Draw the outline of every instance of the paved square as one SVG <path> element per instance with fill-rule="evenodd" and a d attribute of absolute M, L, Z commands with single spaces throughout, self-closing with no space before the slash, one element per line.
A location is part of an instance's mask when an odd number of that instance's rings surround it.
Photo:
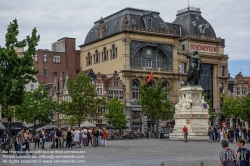
<path fill-rule="evenodd" d="M 165 166 L 199 166 L 201 160 L 204 162 L 204 166 L 215 166 L 219 165 L 219 160 L 218 156 L 221 149 L 220 143 L 209 143 L 206 141 L 190 141 L 186 143 L 179 141 L 173 141 L 165 139 L 162 140 L 158 139 L 140 139 L 136 140 L 123 140 L 107 141 L 107 146 L 103 147 L 74 148 L 66 149 L 50 149 L 50 142 L 46 142 L 46 149 L 41 151 L 55 151 L 57 154 L 44 154 L 42 155 L 49 155 L 52 157 L 54 155 L 60 155 L 59 153 L 63 151 L 79 151 L 83 152 L 77 155 L 84 155 L 86 158 L 77 158 L 80 160 L 84 160 L 84 163 L 74 164 L 54 164 L 45 163 L 47 159 L 49 161 L 58 160 L 60 161 L 67 160 L 65 161 L 76 160 L 72 158 L 50 159 L 50 157 L 38 158 L 43 154 L 35 154 L 31 156 L 36 156 L 39 161 L 44 163 L 30 164 L 16 163 L 12 164 L 8 163 L 3 163 L 3 160 L 10 160 L 5 158 L 3 159 L 3 155 L 1 155 L 0 160 L 1 166 L 5 166 L 14 165 L 22 166 L 26 165 L 31 166 L 35 165 L 36 166 L 53 166 L 73 165 L 90 166 L 159 166 L 163 162 Z M 228 145 L 233 149 L 237 150 L 236 143 Z M 246 148 L 250 149 L 250 144 L 246 144 Z M 33 147 L 33 143 L 31 143 L 30 147 Z M 14 159 L 19 161 L 24 159 Z M 72 156 L 76 155 L 71 153 Z M 26 160 L 32 160 L 27 158 Z"/>

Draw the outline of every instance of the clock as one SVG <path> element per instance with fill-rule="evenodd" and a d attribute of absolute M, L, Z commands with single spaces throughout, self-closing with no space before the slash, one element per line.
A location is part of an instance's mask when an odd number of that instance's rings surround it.
<path fill-rule="evenodd" d="M 147 52 L 148 55 L 151 55 L 151 50 L 148 49 Z"/>

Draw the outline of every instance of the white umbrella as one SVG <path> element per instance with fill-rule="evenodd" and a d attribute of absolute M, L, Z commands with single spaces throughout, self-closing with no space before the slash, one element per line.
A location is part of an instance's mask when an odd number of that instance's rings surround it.
<path fill-rule="evenodd" d="M 81 124 L 80 127 L 96 127 L 96 125 L 91 123 L 90 122 L 86 120 L 86 121 Z"/>
<path fill-rule="evenodd" d="M 49 130 L 54 129 L 57 127 L 54 125 L 46 125 L 37 129 L 35 130 L 37 131 L 41 131 L 44 127 L 45 130 Z"/>

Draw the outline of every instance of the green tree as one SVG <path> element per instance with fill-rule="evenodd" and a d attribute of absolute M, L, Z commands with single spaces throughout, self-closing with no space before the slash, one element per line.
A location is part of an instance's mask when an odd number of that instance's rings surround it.
<path fill-rule="evenodd" d="M 105 97 L 100 97 L 102 98 L 97 97 L 94 101 L 92 108 L 90 111 L 90 115 L 92 119 L 93 118 L 96 122 L 97 120 L 100 116 L 104 116 L 105 112 L 104 112 L 107 106 L 107 102 Z"/>
<path fill-rule="evenodd" d="M 209 117 L 210 122 L 214 122 L 216 117 L 217 117 L 217 113 L 211 108 L 213 107 L 209 107 L 209 109 L 210 119 Z M 208 98 L 206 93 L 202 92 L 202 96 L 204 96 L 204 100 L 209 106 L 211 103 L 211 102 Z"/>
<path fill-rule="evenodd" d="M 28 123 L 34 123 L 33 131 L 36 131 L 36 124 L 37 120 L 40 122 L 48 123 L 52 121 L 51 116 L 52 111 L 54 111 L 58 108 L 58 104 L 59 105 L 57 101 L 53 101 L 51 96 L 49 96 L 48 91 L 43 88 L 43 84 L 40 84 L 38 88 L 32 91 L 26 92 L 25 95 L 24 100 L 22 104 L 16 107 L 18 109 L 16 109 L 18 117 L 18 119 L 21 119 L 27 122 Z"/>
<path fill-rule="evenodd" d="M 250 93 L 249 93 L 243 98 L 242 103 L 242 112 L 240 116 L 241 118 L 242 119 L 247 122 L 250 123 Z"/>
<path fill-rule="evenodd" d="M 91 82 L 90 77 L 86 75 L 83 73 L 79 73 L 75 79 L 76 80 L 68 79 L 67 82 L 67 87 L 69 95 L 71 99 L 69 103 L 65 101 L 61 103 L 61 109 L 63 110 L 60 112 L 68 116 L 69 116 L 69 120 L 71 124 L 75 123 L 80 127 L 81 122 L 85 119 L 87 115 L 91 113 L 95 104 L 95 101 L 97 96 L 95 88 L 95 86 L 91 84 Z"/>
<path fill-rule="evenodd" d="M 15 114 L 14 107 L 21 104 L 23 102 L 25 85 L 31 81 L 35 82 L 36 81 L 33 76 L 39 72 L 33 68 L 34 64 L 33 60 L 33 56 L 35 53 L 35 48 L 40 38 L 40 35 L 37 36 L 37 32 L 36 28 L 33 29 L 31 36 L 27 36 L 23 41 L 18 41 L 17 37 L 19 33 L 17 21 L 16 19 L 11 22 L 7 29 L 7 33 L 5 36 L 5 47 L 0 47 L 0 103 L 3 108 L 2 112 L 8 120 L 8 132 L 11 136 L 11 121 Z M 18 56 L 15 51 L 15 47 L 27 47 L 26 51 L 25 51 L 21 57 Z"/>
<path fill-rule="evenodd" d="M 243 104 L 242 106 L 242 100 L 238 98 L 234 99 L 232 96 L 226 97 L 228 96 L 224 96 L 223 99 L 224 97 L 223 102 L 224 100 L 221 113 L 225 116 L 229 117 L 227 118 L 232 118 L 236 120 L 237 118 L 241 117 L 243 107 L 242 109 Z M 236 125 L 235 123 L 234 125 Z"/>
<path fill-rule="evenodd" d="M 146 84 L 142 85 L 141 89 L 140 90 L 140 98 L 138 101 L 138 102 L 141 106 L 145 116 L 150 116 L 155 121 L 156 125 L 156 138 L 158 138 L 159 121 L 165 119 L 169 119 L 173 118 L 173 113 L 174 115 L 173 109 L 172 111 L 173 106 L 171 102 L 168 98 L 169 98 L 167 91 L 169 91 L 168 87 L 162 87 L 162 83 L 160 82 L 158 82 L 158 86 L 157 87 L 151 86 L 147 86 Z"/>
<path fill-rule="evenodd" d="M 122 104 L 118 98 L 116 97 L 111 100 L 110 101 L 108 104 L 108 112 L 105 116 L 108 120 L 107 122 L 115 127 L 121 130 L 122 128 L 126 127 L 126 123 L 127 123 L 126 119 L 126 115 L 124 113 L 125 104 Z"/>

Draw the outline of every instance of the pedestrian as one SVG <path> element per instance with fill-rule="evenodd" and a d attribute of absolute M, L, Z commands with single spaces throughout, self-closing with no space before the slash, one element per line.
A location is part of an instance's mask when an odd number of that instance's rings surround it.
<path fill-rule="evenodd" d="M 45 134 L 45 130 L 46 129 L 42 128 L 41 135 L 40 137 L 42 138 L 42 149 L 46 149 L 44 148 L 45 142 L 45 138 L 46 140 Z"/>
<path fill-rule="evenodd" d="M 97 131 L 98 129 L 98 146 L 102 146 L 102 129 L 98 128 Z"/>
<path fill-rule="evenodd" d="M 149 139 L 149 129 L 148 131 L 147 129 L 146 134 L 147 139 Z"/>
<path fill-rule="evenodd" d="M 36 133 L 33 138 L 35 143 L 34 148 L 35 149 L 37 145 L 37 148 L 39 148 L 40 142 L 40 132 L 36 131 Z"/>
<path fill-rule="evenodd" d="M 245 140 L 246 143 L 247 141 L 247 130 L 245 126 L 243 126 L 242 131 L 244 140 Z"/>
<path fill-rule="evenodd" d="M 2 135 L 2 143 L 6 142 L 7 136 L 7 132 L 5 130 L 4 133 Z"/>
<path fill-rule="evenodd" d="M 88 128 L 87 131 L 87 146 L 92 145 L 92 132 L 90 128 Z"/>
<path fill-rule="evenodd" d="M 23 134 L 24 130 L 23 128 L 18 132 L 16 140 L 18 148 L 17 154 L 18 156 L 23 153 L 22 150 L 23 143 L 24 139 L 24 132 Z"/>
<path fill-rule="evenodd" d="M 83 128 L 82 137 L 82 143 L 85 148 L 87 145 L 87 129 L 85 128 Z"/>
<path fill-rule="evenodd" d="M 221 126 L 220 130 L 219 128 L 220 136 L 220 140 L 221 142 L 224 138 L 224 135 L 225 131 L 224 130 L 224 126 Z"/>
<path fill-rule="evenodd" d="M 30 145 L 29 147 L 30 139 L 30 134 L 29 130 L 26 130 L 24 134 L 24 139 L 25 147 L 25 151 L 28 150 L 31 156 L 32 154 L 30 151 L 30 147 L 29 149 Z"/>
<path fill-rule="evenodd" d="M 250 166 L 250 162 L 249 159 L 250 155 L 250 151 L 244 147 L 245 143 L 245 140 L 241 138 L 240 137 L 237 141 L 237 146 L 240 148 L 237 150 L 237 154 L 238 164 L 241 166 Z"/>
<path fill-rule="evenodd" d="M 239 140 L 240 134 L 240 129 L 238 125 L 237 126 L 235 129 L 235 137 L 237 143 L 238 138 Z"/>
<path fill-rule="evenodd" d="M 213 128 L 214 130 L 214 137 L 213 135 L 214 138 L 215 143 L 216 142 L 218 138 L 218 136 L 217 125 Z"/>
<path fill-rule="evenodd" d="M 219 156 L 220 162 L 220 166 L 235 166 L 236 156 L 235 151 L 228 147 L 228 141 L 226 140 L 222 140 L 221 143 L 222 149 Z"/>
<path fill-rule="evenodd" d="M 72 146 L 72 135 L 71 128 L 69 127 L 66 134 L 66 146 L 65 147 L 71 148 Z"/>
<path fill-rule="evenodd" d="M 234 141 L 235 129 L 234 131 L 233 127 L 230 127 L 230 130 L 228 131 L 229 135 L 228 133 L 229 137 L 229 139 L 232 144 Z"/>
<path fill-rule="evenodd" d="M 188 142 L 188 138 L 187 137 L 188 133 L 188 129 L 185 125 L 183 128 L 183 132 L 182 135 L 184 135 L 184 142 Z"/>
<path fill-rule="evenodd" d="M 103 128 L 102 137 L 103 142 L 103 146 L 106 146 L 106 141 L 108 137 L 108 130 L 105 128 Z"/>
<path fill-rule="evenodd" d="M 77 147 L 81 148 L 80 144 L 79 143 L 80 133 L 79 128 L 75 128 L 77 129 L 75 130 L 73 136 L 74 134 L 74 141 L 76 145 L 75 148 L 79 148 Z"/>
<path fill-rule="evenodd" d="M 63 130 L 62 132 L 61 128 L 58 128 L 57 132 L 56 133 L 58 141 L 58 147 L 61 148 L 63 147 Z"/>
<path fill-rule="evenodd" d="M 213 143 L 214 142 L 214 138 L 215 132 L 213 127 L 211 126 L 209 131 L 210 137 L 210 143 Z"/>

